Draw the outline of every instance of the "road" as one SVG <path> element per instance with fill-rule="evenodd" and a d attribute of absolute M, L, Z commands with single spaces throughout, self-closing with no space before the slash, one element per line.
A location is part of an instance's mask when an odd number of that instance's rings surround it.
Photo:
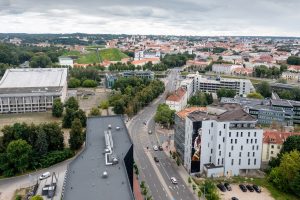
<path fill-rule="evenodd" d="M 163 94 L 150 105 L 143 110 L 127 124 L 129 132 L 131 135 L 134 145 L 134 158 L 140 170 L 140 179 L 145 181 L 149 187 L 150 193 L 154 200 L 164 200 L 168 199 L 173 200 L 191 200 L 195 198 L 186 185 L 177 171 L 177 165 L 173 162 L 170 159 L 163 151 L 154 151 L 152 147 L 158 144 L 157 136 L 154 132 L 154 125 L 153 118 L 155 114 L 157 106 L 161 103 L 163 103 L 167 92 L 172 91 L 178 86 L 177 81 L 179 78 L 178 69 L 173 69 L 165 81 L 166 85 L 166 92 Z M 170 180 L 171 177 L 176 177 L 178 184 L 176 185 L 172 184 Z M 158 157 L 160 163 L 155 163 L 153 159 L 154 156 Z M 152 130 L 153 134 L 148 134 L 148 130 Z M 143 123 L 146 122 L 146 125 Z"/>

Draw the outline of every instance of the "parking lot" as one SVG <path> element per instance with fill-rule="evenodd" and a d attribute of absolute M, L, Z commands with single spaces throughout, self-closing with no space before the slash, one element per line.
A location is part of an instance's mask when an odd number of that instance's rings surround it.
<path fill-rule="evenodd" d="M 250 200 L 257 199 L 268 200 L 272 200 L 275 198 L 272 198 L 270 194 L 265 188 L 261 188 L 262 192 L 260 193 L 254 192 L 256 191 L 252 192 L 246 191 L 248 192 L 242 192 L 241 190 L 237 184 L 231 184 L 232 190 L 233 191 L 230 191 L 222 192 L 218 189 L 220 196 L 222 200 L 231 200 L 232 197 L 236 197 L 240 200 Z"/>

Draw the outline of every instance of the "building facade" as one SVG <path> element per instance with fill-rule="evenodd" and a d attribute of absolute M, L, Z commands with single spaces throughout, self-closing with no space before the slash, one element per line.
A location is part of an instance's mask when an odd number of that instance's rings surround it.
<path fill-rule="evenodd" d="M 177 111 L 177 112 L 185 108 L 187 104 L 188 99 L 187 96 L 187 92 L 183 87 L 179 87 L 179 88 L 168 97 L 167 96 L 166 103 L 170 108 L 171 109 Z"/>
<path fill-rule="evenodd" d="M 128 71 L 122 72 L 119 74 L 123 77 L 127 77 L 125 78 L 131 77 L 135 77 L 149 79 L 153 80 L 154 78 L 154 72 L 150 71 L 146 70 L 148 71 Z"/>
<path fill-rule="evenodd" d="M 56 98 L 60 98 L 63 103 L 67 96 L 67 68 L 44 68 L 42 69 L 8 69 L 5 73 L 0 82 L 0 113 L 14 113 L 37 112 L 43 112 L 52 109 L 53 101 Z"/>
<path fill-rule="evenodd" d="M 59 57 L 59 65 L 64 66 L 68 66 L 73 68 L 74 67 L 74 63 L 72 58 L 63 56 Z"/>

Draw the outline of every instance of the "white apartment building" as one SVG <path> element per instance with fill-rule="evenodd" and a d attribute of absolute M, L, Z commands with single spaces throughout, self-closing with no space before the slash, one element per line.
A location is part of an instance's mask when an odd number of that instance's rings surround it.
<path fill-rule="evenodd" d="M 182 87 L 186 90 L 187 94 L 187 99 L 191 99 L 189 98 L 193 95 L 194 91 L 194 80 L 192 79 L 186 79 L 182 81 L 181 80 L 180 87 Z"/>
<path fill-rule="evenodd" d="M 212 67 L 212 71 L 216 73 L 223 74 L 230 74 L 232 73 L 234 69 L 242 67 L 241 65 L 225 64 L 213 64 Z"/>
<path fill-rule="evenodd" d="M 176 111 L 176 112 L 180 111 L 186 107 L 188 99 L 187 96 L 187 92 L 183 87 L 179 87 L 177 90 L 166 99 L 166 103 L 170 108 L 171 109 Z"/>
<path fill-rule="evenodd" d="M 233 104 L 221 104 L 217 107 L 208 107 L 206 112 L 200 111 L 196 111 L 188 114 L 184 122 L 175 127 L 175 147 L 180 146 L 184 147 L 184 151 L 182 157 L 184 158 L 183 162 L 184 166 L 190 174 L 199 173 L 208 177 L 230 176 L 239 175 L 241 171 L 246 172 L 248 170 L 259 169 L 261 165 L 263 130 L 255 127 L 256 123 L 256 119 L 244 111 L 239 105 Z"/>
<path fill-rule="evenodd" d="M 235 90 L 237 95 L 241 95 L 245 96 L 250 93 L 255 91 L 255 89 L 250 80 L 246 79 L 236 79 L 222 78 L 218 77 L 213 79 L 213 78 L 204 77 L 198 73 L 194 74 L 190 74 L 186 77 L 194 80 L 194 91 L 201 91 L 211 93 L 215 93 L 221 88 L 223 88 Z"/>
<path fill-rule="evenodd" d="M 134 60 L 141 60 L 149 58 L 160 58 L 161 54 L 159 51 L 153 52 L 140 51 L 136 51 L 134 56 Z"/>
<path fill-rule="evenodd" d="M 73 67 L 74 66 L 73 59 L 69 57 L 68 57 L 63 56 L 59 57 L 59 65 L 64 66 L 69 66 L 73 68 Z"/>

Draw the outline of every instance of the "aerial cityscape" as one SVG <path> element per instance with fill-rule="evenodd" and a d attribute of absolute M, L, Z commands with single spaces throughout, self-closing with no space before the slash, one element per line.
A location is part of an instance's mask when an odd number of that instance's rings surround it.
<path fill-rule="evenodd" d="M 277 0 L 245 1 L 233 0 L 227 3 L 218 0 L 206 1 L 191 1 L 175 0 L 139 2 L 131 1 L 102 1 L 91 0 L 83 1 L 57 0 L 41 3 L 36 0 L 2 0 L 0 6 L 0 200 L 117 200 L 121 199 L 138 200 L 300 200 L 300 39 L 299 12 L 300 2 L 292 0 L 286 2 Z"/>

